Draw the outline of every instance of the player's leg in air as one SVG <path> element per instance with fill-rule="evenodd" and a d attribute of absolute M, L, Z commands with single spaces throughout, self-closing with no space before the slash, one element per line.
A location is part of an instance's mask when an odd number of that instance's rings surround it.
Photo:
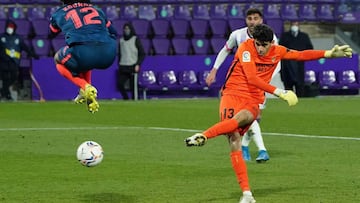
<path fill-rule="evenodd" d="M 65 46 L 58 51 L 55 55 L 55 59 L 56 67 L 59 73 L 74 84 L 79 87 L 79 95 L 75 99 L 75 103 L 83 103 L 86 101 L 89 112 L 94 113 L 98 111 L 99 107 L 97 100 L 97 89 L 91 85 L 91 68 L 83 68 L 79 67 L 79 61 L 75 59 L 73 51 L 78 47 L 75 46 L 71 48 Z"/>
<path fill-rule="evenodd" d="M 246 164 L 245 160 L 243 158 L 241 148 L 241 135 L 246 132 L 250 125 L 253 121 L 255 116 L 259 113 L 258 104 L 248 104 L 233 98 L 233 96 L 223 95 L 220 104 L 219 112 L 222 121 L 212 126 L 202 133 L 197 133 L 194 135 L 185 139 L 186 146 L 203 146 L 207 140 L 221 135 L 226 134 L 229 142 L 230 150 L 230 160 L 238 182 L 243 194 L 240 200 L 240 203 L 254 203 L 255 200 L 250 189 Z"/>
<path fill-rule="evenodd" d="M 86 99 L 85 96 L 85 92 L 84 90 L 80 88 L 79 91 L 78 95 L 75 97 L 74 102 L 77 104 L 81 104 L 85 103 Z M 93 71 L 88 71 L 84 73 L 81 73 L 80 72 L 79 77 L 85 79 L 85 81 L 89 84 L 91 84 L 91 72 Z"/>

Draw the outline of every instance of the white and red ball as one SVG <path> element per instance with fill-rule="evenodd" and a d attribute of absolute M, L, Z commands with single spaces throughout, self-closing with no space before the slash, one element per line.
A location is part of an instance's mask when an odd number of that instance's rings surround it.
<path fill-rule="evenodd" d="M 92 167 L 97 165 L 101 163 L 103 159 L 104 155 L 103 149 L 102 149 L 101 145 L 96 142 L 92 141 L 85 141 L 78 147 L 77 152 L 77 158 L 79 162 L 83 165 L 88 167 Z"/>

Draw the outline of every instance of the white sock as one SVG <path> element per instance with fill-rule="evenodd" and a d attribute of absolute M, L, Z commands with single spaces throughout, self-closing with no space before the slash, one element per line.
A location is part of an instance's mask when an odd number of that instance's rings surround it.
<path fill-rule="evenodd" d="M 247 132 L 246 132 L 242 138 L 242 146 L 248 147 L 253 136 L 252 137 L 253 133 L 251 128 L 251 126 Z"/>
<path fill-rule="evenodd" d="M 265 150 L 266 152 L 266 148 L 265 148 L 262 136 L 261 131 L 259 124 L 257 120 L 255 120 L 252 124 L 250 128 L 252 130 L 253 134 L 253 138 L 256 145 L 257 146 L 259 151 L 261 150 Z"/>
<path fill-rule="evenodd" d="M 251 191 L 244 191 L 243 193 L 244 197 L 245 195 L 249 196 L 253 196 L 252 195 Z"/>

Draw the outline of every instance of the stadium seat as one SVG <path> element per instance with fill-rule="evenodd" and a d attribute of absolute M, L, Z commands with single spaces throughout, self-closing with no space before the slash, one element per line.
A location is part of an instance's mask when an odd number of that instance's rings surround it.
<path fill-rule="evenodd" d="M 278 4 L 271 4 L 267 3 L 269 4 L 265 4 L 263 10 L 263 14 L 265 19 L 281 19 L 280 12 L 280 8 Z"/>
<path fill-rule="evenodd" d="M 210 19 L 226 19 L 227 17 L 227 5 L 225 4 L 211 4 L 210 7 L 209 16 L 210 14 Z"/>
<path fill-rule="evenodd" d="M 191 20 L 192 18 L 191 12 L 190 10 L 190 6 L 185 4 L 185 5 L 183 4 L 179 4 L 181 5 L 175 5 L 174 12 L 174 18 L 177 19 L 182 19 Z"/>
<path fill-rule="evenodd" d="M 151 26 L 153 31 L 154 37 L 159 37 L 166 38 L 168 36 L 170 28 L 170 24 L 168 20 L 164 19 L 156 19 L 151 21 Z"/>
<path fill-rule="evenodd" d="M 140 38 L 146 38 L 150 34 L 150 30 L 151 26 L 149 21 L 144 19 L 132 19 L 131 22 L 136 33 Z"/>
<path fill-rule="evenodd" d="M 11 19 L 26 19 L 27 17 L 27 15 L 24 7 L 12 7 L 8 8 L 8 17 Z"/>
<path fill-rule="evenodd" d="M 4 19 L 0 19 L 0 30 L 4 31 L 5 29 L 6 24 L 6 20 Z"/>
<path fill-rule="evenodd" d="M 157 55 L 169 55 L 171 46 L 169 39 L 163 38 L 154 38 L 153 40 L 152 38 L 152 43 L 154 50 L 154 54 Z"/>
<path fill-rule="evenodd" d="M 282 20 L 288 20 L 290 21 L 295 20 L 299 20 L 297 6 L 298 5 L 289 3 L 287 4 L 283 4 L 281 7 L 281 16 Z"/>
<path fill-rule="evenodd" d="M 182 87 L 178 84 L 178 80 L 177 78 L 174 70 L 168 70 L 166 71 L 161 71 L 159 74 L 159 78 L 158 76 L 159 81 L 158 82 L 161 87 L 163 91 L 172 90 L 180 90 L 181 88 Z"/>
<path fill-rule="evenodd" d="M 184 90 L 198 90 L 202 88 L 198 82 L 197 76 L 195 71 L 193 70 L 184 70 L 179 72 L 178 81 L 179 79 L 179 83 L 181 86 L 183 91 Z"/>
<path fill-rule="evenodd" d="M 141 71 L 139 74 L 139 81 L 138 79 L 139 88 L 142 89 L 143 95 L 143 99 L 146 100 L 147 98 L 147 91 L 150 90 L 161 90 L 161 88 L 157 81 L 156 73 L 154 71 L 150 70 L 144 70 L 146 71 Z"/>
<path fill-rule="evenodd" d="M 57 5 L 55 6 L 48 6 L 44 9 L 46 9 L 45 13 L 45 17 L 46 15 L 49 19 L 51 15 L 61 7 Z"/>
<path fill-rule="evenodd" d="M 40 56 L 46 56 L 46 57 L 50 55 L 51 48 L 50 45 L 50 41 L 48 39 L 42 38 L 36 38 L 32 39 L 32 47 L 33 47 L 36 54 Z"/>
<path fill-rule="evenodd" d="M 17 27 L 16 33 L 20 35 L 21 35 L 26 38 L 28 37 L 30 37 L 28 36 L 32 34 L 32 29 L 30 21 L 29 21 L 26 19 L 14 19 L 12 20 L 16 23 Z"/>
<path fill-rule="evenodd" d="M 189 39 L 185 38 L 173 38 L 171 41 L 175 56 L 176 55 L 188 55 L 190 52 L 191 44 Z"/>
<path fill-rule="evenodd" d="M 120 38 L 123 34 L 123 27 L 125 23 L 129 22 L 130 21 L 119 19 L 115 19 L 111 21 L 111 22 L 113 26 L 116 30 L 118 34 L 118 38 Z"/>
<path fill-rule="evenodd" d="M 223 37 L 227 36 L 228 30 L 228 24 L 226 20 L 222 19 L 211 19 L 210 21 L 209 19 L 210 32 L 211 30 L 212 37 Z"/>
<path fill-rule="evenodd" d="M 192 38 L 191 40 L 191 44 L 195 55 L 204 55 L 211 54 L 211 52 L 210 43 L 208 39 L 204 38 Z"/>
<path fill-rule="evenodd" d="M 324 89 L 336 89 L 340 86 L 337 80 L 337 76 L 335 71 L 333 70 L 323 70 L 325 71 L 321 71 L 319 75 L 319 83 L 321 88 Z"/>
<path fill-rule="evenodd" d="M 337 20 L 341 20 L 344 16 L 347 13 L 351 11 L 351 7 L 349 6 L 345 3 L 341 3 L 341 4 L 335 7 L 334 10 L 334 19 Z"/>
<path fill-rule="evenodd" d="M 198 80 L 200 85 L 203 90 L 208 90 L 209 88 L 207 84 L 206 83 L 206 79 L 210 72 L 210 70 L 203 70 L 198 73 Z M 216 80 L 216 77 L 214 83 L 209 87 L 216 89 L 221 89 L 219 88 L 223 85 L 219 83 L 219 80 Z"/>
<path fill-rule="evenodd" d="M 358 74 L 356 74 L 354 70 L 345 70 L 341 72 L 340 71 L 339 78 L 339 83 L 342 87 L 342 89 L 356 89 L 360 88 L 359 77 L 358 79 Z"/>
<path fill-rule="evenodd" d="M 155 10 L 153 6 L 149 4 L 145 4 L 147 5 L 139 5 L 138 8 L 138 15 L 139 19 L 152 20 L 156 19 L 156 15 Z"/>
<path fill-rule="evenodd" d="M 135 6 L 133 5 L 124 5 L 126 6 L 121 6 L 120 9 L 120 15 L 121 19 L 130 20 L 138 18 L 138 14 Z"/>
<path fill-rule="evenodd" d="M 7 11 L 6 10 L 4 6 L 1 6 L 0 9 L 0 19 L 7 19 L 8 17 Z"/>
<path fill-rule="evenodd" d="M 206 20 L 210 19 L 209 8 L 207 4 L 194 4 L 192 8 L 192 13 L 193 19 L 206 19 Z"/>
<path fill-rule="evenodd" d="M 270 26 L 273 30 L 277 37 L 281 36 L 281 33 L 282 35 L 284 29 L 283 25 L 283 21 L 280 19 L 267 19 L 266 22 L 266 24 Z"/>
<path fill-rule="evenodd" d="M 158 87 L 156 75 L 154 71 L 150 70 L 145 70 L 147 71 L 141 71 L 140 74 L 139 81 L 139 85 L 143 87 L 147 87 L 150 88 L 151 86 Z"/>
<path fill-rule="evenodd" d="M 46 16 L 46 8 L 42 6 L 35 6 L 33 7 L 29 7 L 28 10 L 27 14 L 28 14 L 27 18 L 30 20 L 40 19 L 44 19 L 48 20 L 49 18 L 49 16 Z"/>
<path fill-rule="evenodd" d="M 192 32 L 193 36 L 196 37 L 204 37 L 208 35 L 209 33 L 209 24 L 208 20 L 202 19 L 194 19 L 190 21 L 190 25 Z"/>
<path fill-rule="evenodd" d="M 317 6 L 317 12 L 316 14 L 318 19 L 321 20 L 327 21 L 331 21 L 335 20 L 333 9 L 332 5 L 328 4 L 321 4 Z"/>
<path fill-rule="evenodd" d="M 17 0 L 14 2 L 21 4 L 33 4 L 34 3 L 33 0 Z"/>
<path fill-rule="evenodd" d="M 237 29 L 238 29 L 242 28 L 246 26 L 245 20 L 243 19 L 228 19 L 228 22 L 229 28 L 231 32 Z"/>
<path fill-rule="evenodd" d="M 151 55 L 152 53 L 151 54 L 152 49 L 151 40 L 147 38 L 141 38 L 140 40 L 146 54 L 147 55 Z"/>
<path fill-rule="evenodd" d="M 215 54 L 216 54 L 224 47 L 226 43 L 226 39 L 221 37 L 220 38 L 214 37 L 213 36 L 210 40 L 210 42 L 212 49 L 214 53 Z"/>
<path fill-rule="evenodd" d="M 309 70 L 305 71 L 305 76 L 304 80 L 306 84 L 311 84 L 315 82 L 317 82 L 316 73 L 314 70 Z"/>
<path fill-rule="evenodd" d="M 0 0 L 0 4 L 8 4 L 13 3 L 13 0 Z"/>
<path fill-rule="evenodd" d="M 184 19 L 174 19 L 170 21 L 171 28 L 173 32 L 174 37 L 178 37 L 176 38 L 182 37 L 184 38 L 188 36 L 190 31 L 190 26 L 188 21 Z"/>
<path fill-rule="evenodd" d="M 165 5 L 159 5 L 157 9 L 157 18 L 160 19 L 172 19 L 174 16 L 174 8 L 172 4 L 167 4 Z"/>
<path fill-rule="evenodd" d="M 300 4 L 299 7 L 299 19 L 305 21 L 315 21 L 317 20 L 316 13 L 316 5 L 314 4 Z"/>
<path fill-rule="evenodd" d="M 112 20 L 119 19 L 119 10 L 117 6 L 113 5 L 108 5 L 102 8 L 104 11 L 104 12 L 109 20 Z"/>
<path fill-rule="evenodd" d="M 241 19 L 245 19 L 244 6 L 243 4 L 232 4 L 230 5 L 229 6 L 227 12 L 227 18 L 234 18 Z"/>
<path fill-rule="evenodd" d="M 45 19 L 34 19 L 31 21 L 32 25 L 32 26 L 35 36 L 40 37 L 47 37 L 49 33 L 49 20 Z"/>

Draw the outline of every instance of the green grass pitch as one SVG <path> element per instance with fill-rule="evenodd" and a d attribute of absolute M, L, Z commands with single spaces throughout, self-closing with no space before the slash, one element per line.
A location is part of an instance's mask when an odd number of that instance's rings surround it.
<path fill-rule="evenodd" d="M 227 142 L 224 136 L 209 140 L 204 147 L 185 148 L 184 139 L 194 133 L 205 129 L 218 121 L 218 99 L 165 99 L 132 102 L 118 101 L 100 101 L 100 111 L 95 114 L 88 113 L 84 105 L 77 105 L 67 101 L 38 103 L 34 102 L 0 103 L 0 202 L 13 203 L 72 203 L 95 202 L 137 203 L 234 203 L 239 201 L 241 193 L 231 166 Z M 266 164 L 258 164 L 254 161 L 248 162 L 248 172 L 253 193 L 258 203 L 355 203 L 360 201 L 360 97 L 321 97 L 309 99 L 301 99 L 296 107 L 288 107 L 286 103 L 277 99 L 268 99 L 267 108 L 263 111 L 261 123 L 263 137 L 271 159 Z M 90 168 L 82 166 L 77 162 L 75 154 L 78 145 L 85 140 L 93 140 L 101 144 L 105 152 L 104 161 L 98 166 Z M 252 141 L 250 147 L 252 158 L 256 157 L 256 147 Z"/>

